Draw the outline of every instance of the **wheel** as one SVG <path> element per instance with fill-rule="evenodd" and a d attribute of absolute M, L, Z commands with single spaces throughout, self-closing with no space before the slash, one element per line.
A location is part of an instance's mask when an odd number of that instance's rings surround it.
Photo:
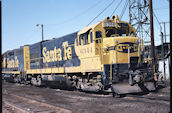
<path fill-rule="evenodd" d="M 39 75 L 35 77 L 32 77 L 31 80 L 31 84 L 37 86 L 42 86 L 42 80 L 40 76 Z"/>
<path fill-rule="evenodd" d="M 36 78 L 34 77 L 31 78 L 31 83 L 32 85 L 36 85 Z"/>
<path fill-rule="evenodd" d="M 35 81 L 37 81 L 37 85 L 40 86 L 42 85 L 42 80 L 40 76 L 37 76 L 37 80 Z"/>
<path fill-rule="evenodd" d="M 19 75 L 15 75 L 17 76 L 14 76 L 14 82 L 16 83 L 20 83 Z"/>

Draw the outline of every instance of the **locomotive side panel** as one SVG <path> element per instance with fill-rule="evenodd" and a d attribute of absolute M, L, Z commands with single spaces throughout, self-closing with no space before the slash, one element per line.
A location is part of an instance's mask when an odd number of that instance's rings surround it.
<path fill-rule="evenodd" d="M 30 58 L 28 53 L 29 51 L 29 46 L 22 46 L 24 47 L 20 47 L 20 48 L 9 51 L 8 51 L 5 53 L 4 53 L 3 57 L 4 55 L 3 59 L 4 69 L 6 70 L 6 74 L 8 70 L 10 72 L 8 73 L 13 72 L 14 74 L 15 70 L 18 74 L 18 72 L 22 72 L 26 71 L 29 67 L 30 62 L 29 64 L 28 61 Z M 26 66 L 27 64 L 27 68 Z"/>
<path fill-rule="evenodd" d="M 43 60 L 43 66 L 44 68 L 59 67 L 71 67 L 80 66 L 80 61 L 76 55 L 74 47 L 75 37 L 76 39 L 76 33 L 72 33 L 72 34 L 67 35 L 63 37 L 55 39 L 49 41 L 43 42 L 42 48 Z"/>
<path fill-rule="evenodd" d="M 57 73 L 66 73 L 75 72 L 79 71 L 75 68 L 78 68 L 80 65 L 80 60 L 76 54 L 74 45 L 77 34 L 77 32 L 70 34 L 62 37 L 46 41 L 37 43 L 30 46 L 30 53 L 31 63 L 30 70 L 27 71 L 28 74 L 40 74 Z"/>
<path fill-rule="evenodd" d="M 17 49 L 10 51 L 7 52 L 7 70 L 10 71 L 23 71 L 24 69 L 24 65 L 23 52 L 23 48 L 18 48 L 20 49 Z"/>
<path fill-rule="evenodd" d="M 42 59 L 41 56 L 41 42 L 40 42 L 30 45 L 29 50 L 30 54 L 29 52 L 30 60 L 30 69 L 37 69 L 41 68 Z"/>
<path fill-rule="evenodd" d="M 25 72 L 26 72 L 28 68 L 29 70 L 29 63 L 30 65 L 29 60 L 30 58 L 28 53 L 29 51 L 29 46 L 22 46 L 24 47 L 20 47 L 20 48 L 9 51 L 8 50 L 5 54 L 4 52 L 4 63 L 3 63 L 5 67 L 3 68 L 3 72 L 2 72 L 4 76 L 4 79 L 11 82 L 20 82 L 24 79 L 25 79 L 26 76 Z"/>

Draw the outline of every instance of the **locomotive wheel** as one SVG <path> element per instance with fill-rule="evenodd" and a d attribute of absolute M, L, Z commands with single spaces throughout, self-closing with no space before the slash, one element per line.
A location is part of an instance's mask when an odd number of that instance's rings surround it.
<path fill-rule="evenodd" d="M 34 85 L 36 84 L 36 79 L 37 78 L 33 77 L 31 79 L 31 84 Z"/>
<path fill-rule="evenodd" d="M 14 82 L 16 83 L 20 83 L 19 75 L 16 75 L 14 78 Z"/>
<path fill-rule="evenodd" d="M 32 77 L 31 80 L 31 84 L 37 86 L 41 86 L 42 84 L 42 80 L 40 76 L 35 76 L 37 77 Z"/>
<path fill-rule="evenodd" d="M 40 76 L 37 76 L 37 82 L 38 86 L 41 86 L 42 84 L 42 80 Z"/>
<path fill-rule="evenodd" d="M 76 89 L 80 91 L 81 89 L 81 82 L 78 81 L 76 84 Z"/>

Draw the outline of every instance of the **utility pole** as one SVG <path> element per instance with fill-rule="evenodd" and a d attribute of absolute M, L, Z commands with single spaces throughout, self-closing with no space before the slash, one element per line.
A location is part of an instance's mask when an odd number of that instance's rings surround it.
<path fill-rule="evenodd" d="M 160 24 L 164 24 L 164 39 L 165 39 L 164 43 L 166 43 L 166 36 L 168 36 L 166 33 L 166 24 L 170 23 L 171 22 L 160 22 Z"/>
<path fill-rule="evenodd" d="M 41 24 L 42 31 L 42 42 L 44 40 L 43 31 L 43 24 Z M 40 24 L 36 24 L 36 26 L 39 26 Z"/>
<path fill-rule="evenodd" d="M 166 76 L 165 67 L 165 57 L 164 59 L 165 55 L 164 50 L 164 44 L 163 46 L 164 41 L 163 36 L 163 32 L 161 32 L 161 40 L 162 46 L 161 47 L 162 51 L 162 55 L 163 65 L 163 69 L 164 73 L 163 71 L 164 76 L 164 80 L 166 80 Z"/>
<path fill-rule="evenodd" d="M 44 40 L 43 33 L 43 24 L 41 25 L 42 29 L 42 42 Z"/>
<path fill-rule="evenodd" d="M 150 25 L 151 39 L 151 49 L 152 63 L 152 67 L 154 72 L 156 72 L 156 66 L 155 68 L 156 64 L 156 61 L 154 47 L 154 33 L 153 20 L 153 15 L 152 4 L 152 0 L 149 0 L 149 4 L 150 18 Z"/>
<path fill-rule="evenodd" d="M 166 32 L 165 21 L 164 24 L 164 30 L 165 40 L 165 44 L 166 42 Z"/>
<path fill-rule="evenodd" d="M 43 46 L 42 43 L 44 39 L 43 32 L 43 24 L 41 24 L 42 33 L 42 42 L 40 42 L 41 47 L 41 51 L 42 51 Z M 41 63 L 40 68 L 43 68 L 43 59 L 41 57 L 40 61 Z M 36 24 L 36 26 L 39 26 L 40 24 Z M 41 52 L 41 56 L 42 56 L 42 52 Z"/>
<path fill-rule="evenodd" d="M 166 36 L 170 36 L 171 35 L 167 35 L 166 32 L 166 24 L 170 24 L 170 22 L 161 22 L 161 24 L 164 24 L 164 33 L 165 39 L 165 44 L 167 42 L 166 39 L 167 40 Z"/>

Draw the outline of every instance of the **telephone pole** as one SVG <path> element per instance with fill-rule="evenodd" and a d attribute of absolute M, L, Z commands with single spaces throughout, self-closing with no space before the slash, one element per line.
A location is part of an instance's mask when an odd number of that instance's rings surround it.
<path fill-rule="evenodd" d="M 151 39 L 151 49 L 152 63 L 152 67 L 155 73 L 156 69 L 156 66 L 155 68 L 156 62 L 155 53 L 154 49 L 155 51 L 154 44 L 154 33 L 153 20 L 153 15 L 152 4 L 152 0 L 149 0 L 149 5 L 150 19 L 150 25 Z"/>
<path fill-rule="evenodd" d="M 43 24 L 41 24 L 42 32 L 42 42 L 44 40 L 43 31 Z"/>

